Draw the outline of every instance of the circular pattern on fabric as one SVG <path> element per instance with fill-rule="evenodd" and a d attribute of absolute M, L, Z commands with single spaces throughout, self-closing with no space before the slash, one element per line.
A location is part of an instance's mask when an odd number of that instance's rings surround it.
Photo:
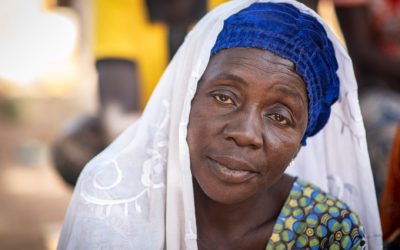
<path fill-rule="evenodd" d="M 292 231 L 288 230 L 284 230 L 284 231 L 280 233 L 280 238 L 283 240 L 281 241 L 288 242 L 290 241 L 293 240 L 294 234 Z"/>
<path fill-rule="evenodd" d="M 300 235 L 302 236 L 297 237 L 296 243 L 295 244 L 296 248 L 302 248 L 306 246 L 307 244 L 308 246 L 308 237 L 304 235 Z"/>
<path fill-rule="evenodd" d="M 340 223 L 335 219 L 331 218 L 333 219 L 328 220 L 328 228 L 331 232 L 335 232 L 341 229 L 341 223 Z"/>
<path fill-rule="evenodd" d="M 311 214 L 307 216 L 306 221 L 307 225 L 310 227 L 315 228 L 319 222 L 319 220 L 318 216 L 314 214 Z"/>
<path fill-rule="evenodd" d="M 322 215 L 322 216 L 320 220 L 323 225 L 327 225 L 328 220 L 331 218 L 332 218 L 329 214 L 326 214 Z"/>
<path fill-rule="evenodd" d="M 344 206 L 342 202 L 340 201 L 336 201 L 336 207 L 340 209 L 344 209 Z"/>
<path fill-rule="evenodd" d="M 346 249 L 350 249 L 352 246 L 352 242 L 350 236 L 347 235 L 342 238 L 340 243 L 342 248 L 348 250 Z"/>
<path fill-rule="evenodd" d="M 328 208 L 328 205 L 324 203 L 317 203 L 314 207 L 314 212 L 318 214 L 321 214 L 326 212 Z"/>
<path fill-rule="evenodd" d="M 282 210 L 281 209 L 281 214 L 285 217 L 286 217 L 290 216 L 292 212 L 292 208 L 289 206 L 284 206 Z"/>
<path fill-rule="evenodd" d="M 313 199 L 318 202 L 324 202 L 326 200 L 326 196 L 325 196 L 318 190 L 315 191 L 311 193 L 313 194 L 311 195 L 312 199 Z"/>
<path fill-rule="evenodd" d="M 296 180 L 293 185 L 292 189 L 286 202 L 273 229 L 272 235 L 266 249 L 310 249 L 314 250 L 321 249 L 363 249 L 365 245 L 365 234 L 361 225 L 360 227 L 358 216 L 349 209 L 346 204 L 340 201 L 334 197 L 325 193 L 316 187 L 303 181 Z"/>
<path fill-rule="evenodd" d="M 335 240 L 337 241 L 341 241 L 341 240 L 343 236 L 342 232 L 341 231 L 337 231 L 334 235 Z"/>
<path fill-rule="evenodd" d="M 341 217 L 347 217 L 347 214 L 351 213 L 348 211 L 350 210 L 345 209 L 343 211 L 342 209 L 340 213 Z"/>
<path fill-rule="evenodd" d="M 340 245 L 337 243 L 335 242 L 329 246 L 329 250 L 340 250 Z"/>
<path fill-rule="evenodd" d="M 275 247 L 274 249 L 279 250 L 286 250 L 287 249 L 285 245 L 286 244 L 280 243 L 278 243 Z"/>
<path fill-rule="evenodd" d="M 344 234 L 349 234 L 351 230 L 353 224 L 352 223 L 350 219 L 346 218 L 342 221 L 342 230 Z"/>
<path fill-rule="evenodd" d="M 329 214 L 333 217 L 338 217 L 340 215 L 340 211 L 338 207 L 330 207 L 328 211 Z"/>
<path fill-rule="evenodd" d="M 350 213 L 350 215 L 349 216 L 353 224 L 359 224 L 359 222 L 358 218 L 354 213 Z"/>
<path fill-rule="evenodd" d="M 330 206 L 334 206 L 335 204 L 331 199 L 327 199 L 326 202 L 327 205 Z"/>
<path fill-rule="evenodd" d="M 314 230 L 311 228 L 307 228 L 306 233 L 307 236 L 313 236 L 314 234 Z"/>
<path fill-rule="evenodd" d="M 266 248 L 266 250 L 286 250 L 287 248 L 285 244 L 281 242 L 273 243 L 273 242 L 269 244 L 268 244 Z"/>
<path fill-rule="evenodd" d="M 301 197 L 299 200 L 299 206 L 304 208 L 305 207 L 309 205 L 310 205 L 311 201 L 312 200 L 308 197 Z"/>
<path fill-rule="evenodd" d="M 292 214 L 295 219 L 302 219 L 304 217 L 304 213 L 302 209 L 297 207 L 298 208 L 294 208 Z"/>
<path fill-rule="evenodd" d="M 301 221 L 297 221 L 293 223 L 293 229 L 295 233 L 299 234 L 303 234 L 306 229 L 307 225 L 307 224 Z"/>
<path fill-rule="evenodd" d="M 297 200 L 292 200 L 289 202 L 289 206 L 293 207 L 297 207 L 298 205 L 298 204 Z"/>
<path fill-rule="evenodd" d="M 319 239 L 316 237 L 310 237 L 309 240 L 309 245 L 308 243 L 309 247 L 313 250 L 315 250 L 319 249 L 320 243 Z"/>
<path fill-rule="evenodd" d="M 327 228 L 325 226 L 321 225 L 319 225 L 316 229 L 316 235 L 321 238 L 326 237 L 328 232 Z"/>
<path fill-rule="evenodd" d="M 301 196 L 302 198 L 302 190 L 297 186 L 295 187 L 293 187 L 290 193 L 290 196 L 293 197 L 294 200 L 296 200 L 300 198 Z"/>
<path fill-rule="evenodd" d="M 282 231 L 284 227 L 284 221 L 282 219 L 278 219 L 277 222 L 276 222 L 274 227 L 273 230 L 274 233 L 278 233 L 282 232 Z"/>

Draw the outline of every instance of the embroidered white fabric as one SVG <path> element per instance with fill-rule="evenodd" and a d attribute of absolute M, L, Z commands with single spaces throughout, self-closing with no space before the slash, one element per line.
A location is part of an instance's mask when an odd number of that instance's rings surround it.
<path fill-rule="evenodd" d="M 234 0 L 218 7 L 201 20 L 186 37 L 185 41 L 165 71 L 146 107 L 141 118 L 132 125 L 105 150 L 88 163 L 83 171 L 76 187 L 67 213 L 57 249 L 197 249 L 196 223 L 188 145 L 186 139 L 191 101 L 195 93 L 198 81 L 208 64 L 210 52 L 223 25 L 224 19 L 257 1 L 253 0 Z M 330 192 L 346 202 L 358 213 L 366 231 L 369 249 L 382 249 L 380 222 L 367 149 L 364 128 L 357 97 L 357 87 L 351 61 L 343 47 L 327 26 L 314 12 L 303 5 L 289 0 L 271 0 L 271 2 L 287 2 L 293 4 L 302 11 L 314 16 L 322 23 L 334 45 L 336 55 L 339 65 L 338 73 L 341 85 L 339 101 L 333 106 L 331 117 L 326 127 L 317 135 L 308 139 L 307 146 L 302 148 L 293 166 L 287 172 L 313 183 Z"/>

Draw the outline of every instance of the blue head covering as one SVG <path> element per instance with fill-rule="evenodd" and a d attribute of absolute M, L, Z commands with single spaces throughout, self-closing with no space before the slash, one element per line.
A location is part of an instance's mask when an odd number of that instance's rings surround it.
<path fill-rule="evenodd" d="M 304 136 L 301 143 L 305 145 L 307 137 L 312 136 L 322 129 L 329 119 L 332 104 L 338 99 L 339 91 L 339 80 L 336 72 L 338 68 L 334 50 L 331 42 L 328 38 L 326 32 L 320 23 L 313 17 L 300 11 L 290 4 L 278 3 L 254 3 L 249 7 L 233 15 L 224 21 L 224 25 L 211 52 L 211 56 L 222 50 L 234 47 L 249 47 L 267 50 L 294 63 L 296 72 L 301 76 L 306 84 L 308 97 L 308 125 Z"/>

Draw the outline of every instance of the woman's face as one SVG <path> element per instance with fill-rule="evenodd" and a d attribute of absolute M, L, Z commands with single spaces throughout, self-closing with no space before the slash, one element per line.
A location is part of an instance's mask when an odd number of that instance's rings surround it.
<path fill-rule="evenodd" d="M 301 77 L 295 73 L 293 63 L 264 50 L 249 48 L 231 48 L 220 52 L 212 57 L 200 82 L 192 104 L 188 129 L 188 142 L 190 151 L 191 169 L 194 177 L 207 196 L 215 201 L 227 204 L 232 204 L 240 202 L 268 189 L 279 179 L 290 162 L 296 155 L 300 147 L 300 143 L 306 129 L 308 117 L 306 87 Z"/>

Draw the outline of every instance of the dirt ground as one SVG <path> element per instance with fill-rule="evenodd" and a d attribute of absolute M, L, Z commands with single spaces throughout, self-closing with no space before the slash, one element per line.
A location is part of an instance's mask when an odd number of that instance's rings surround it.
<path fill-rule="evenodd" d="M 26 98 L 5 99 L 0 96 L 0 249 L 11 250 L 28 249 L 32 250 L 55 249 L 58 236 L 71 195 L 72 189 L 64 183 L 52 166 L 52 162 L 50 158 L 50 147 L 66 122 L 78 117 L 81 113 L 79 105 L 69 100 L 58 99 Z"/>

